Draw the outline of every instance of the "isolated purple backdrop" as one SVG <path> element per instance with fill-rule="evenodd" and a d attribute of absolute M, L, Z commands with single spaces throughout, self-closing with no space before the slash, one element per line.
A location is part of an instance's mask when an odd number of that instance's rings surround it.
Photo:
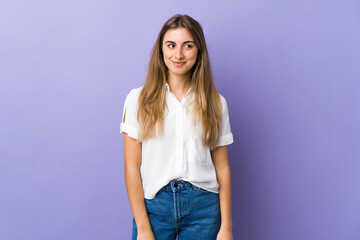
<path fill-rule="evenodd" d="M 175 13 L 186 13 L 198 20 L 204 28 L 217 87 L 227 99 L 235 142 L 229 146 L 229 159 L 232 168 L 234 240 L 355 240 L 360 239 L 360 132 L 359 128 L 360 116 L 360 46 L 360 2 L 355 0 L 340 0 L 270 1 L 266 0 L 222 1 L 123 1 L 107 0 L 69 1 L 36 1 L 2 0 L 0 6 L 0 240 L 62 240 L 66 239 L 97 240 L 131 239 L 132 215 L 126 192 L 123 173 L 123 137 L 118 134 L 124 99 L 129 90 L 143 84 L 150 52 L 162 23 Z"/>

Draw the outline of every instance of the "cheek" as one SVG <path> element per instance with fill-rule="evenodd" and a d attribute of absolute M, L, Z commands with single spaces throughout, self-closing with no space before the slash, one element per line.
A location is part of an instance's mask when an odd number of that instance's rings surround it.
<path fill-rule="evenodd" d="M 164 50 L 163 51 L 164 60 L 166 61 L 170 58 L 171 58 L 172 55 L 171 52 Z"/>
<path fill-rule="evenodd" d="M 191 61 L 196 61 L 197 57 L 197 55 L 198 51 L 191 51 L 189 52 L 188 53 L 187 58 L 193 60 Z"/>

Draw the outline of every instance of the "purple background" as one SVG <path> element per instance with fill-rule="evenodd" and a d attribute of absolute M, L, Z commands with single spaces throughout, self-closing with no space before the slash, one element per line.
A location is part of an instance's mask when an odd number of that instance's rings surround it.
<path fill-rule="evenodd" d="M 62 240 L 66 239 L 97 240 L 131 239 L 132 215 L 125 187 L 123 171 L 123 137 L 118 133 L 125 96 L 133 88 L 143 85 L 150 52 L 162 24 L 175 13 L 186 13 L 198 20 L 204 28 L 217 87 L 228 101 L 232 129 L 235 141 L 229 148 L 229 159 L 232 169 L 234 240 L 355 240 L 360 239 L 360 93 L 360 2 L 356 0 L 331 0 L 275 1 L 261 0 L 225 1 L 185 0 L 181 1 L 41 0 L 36 1 L 2 0 L 0 6 L 0 240 Z"/>

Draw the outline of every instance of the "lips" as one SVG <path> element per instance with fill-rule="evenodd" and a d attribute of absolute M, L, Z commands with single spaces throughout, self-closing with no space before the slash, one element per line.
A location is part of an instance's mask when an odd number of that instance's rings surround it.
<path fill-rule="evenodd" d="M 184 62 L 174 62 L 173 60 L 173 64 L 176 66 L 182 66 L 186 63 Z"/>

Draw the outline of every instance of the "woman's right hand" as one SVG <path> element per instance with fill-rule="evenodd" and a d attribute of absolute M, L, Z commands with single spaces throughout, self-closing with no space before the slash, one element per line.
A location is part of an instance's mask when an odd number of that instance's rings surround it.
<path fill-rule="evenodd" d="M 155 237 L 152 231 L 153 230 L 145 230 L 147 231 L 142 231 L 138 232 L 137 236 L 137 240 L 155 240 Z"/>

